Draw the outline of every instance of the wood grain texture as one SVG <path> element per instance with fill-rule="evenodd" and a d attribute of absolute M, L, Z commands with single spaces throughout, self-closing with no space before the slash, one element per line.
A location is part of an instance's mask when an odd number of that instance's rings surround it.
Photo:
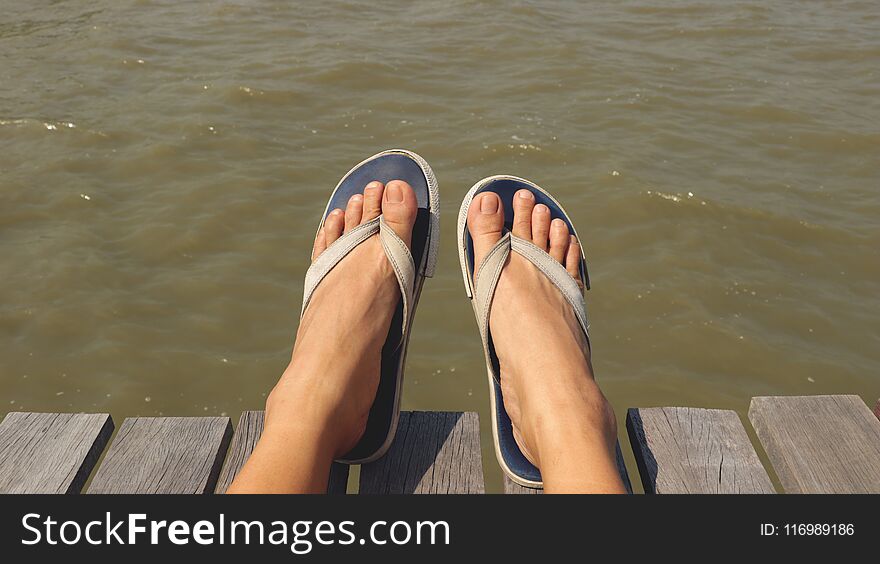
<path fill-rule="evenodd" d="M 749 411 L 749 417 L 785 490 L 790 493 L 880 493 L 880 423 L 860 397 L 853 395 L 829 396 L 756 397 L 752 399 Z"/>
<path fill-rule="evenodd" d="M 478 415 L 472 412 L 402 412 L 394 442 L 386 455 L 373 463 L 366 464 L 361 467 L 359 490 L 361 494 L 438 494 L 447 493 L 470 494 L 484 493 L 484 489 Z"/>
<path fill-rule="evenodd" d="M 773 486 L 755 451 L 737 414 L 729 410 L 703 409 L 683 407 L 628 409 L 626 425 L 643 484 L 646 493 L 677 494 L 691 493 L 697 494 L 775 493 Z"/>
<path fill-rule="evenodd" d="M 542 488 L 531 488 L 522 486 L 516 483 L 504 474 L 504 493 L 507 494 L 531 495 L 544 493 Z M 627 493 L 632 493 L 632 487 L 625 464 L 619 442 L 616 444 L 616 463 L 623 483 Z"/>
<path fill-rule="evenodd" d="M 107 414 L 29 413 L 14 412 L 7 415 L 0 424 L 0 493 L 79 493 L 108 442 L 114 427 L 111 417 Z"/>
<path fill-rule="evenodd" d="M 88 493 L 181 494 L 212 493 L 232 434 L 229 417 L 134 417 L 124 421 L 88 489 Z"/>
<path fill-rule="evenodd" d="M 214 492 L 224 494 L 249 457 L 262 433 L 263 429 L 264 411 L 246 411 L 241 414 L 238 425 L 235 430 L 230 448 Z M 349 471 L 349 466 L 345 464 L 335 463 L 331 466 L 327 494 L 346 494 Z"/>
<path fill-rule="evenodd" d="M 874 412 L 875 416 L 880 420 L 880 399 L 878 399 L 876 405 L 875 403 Z"/>

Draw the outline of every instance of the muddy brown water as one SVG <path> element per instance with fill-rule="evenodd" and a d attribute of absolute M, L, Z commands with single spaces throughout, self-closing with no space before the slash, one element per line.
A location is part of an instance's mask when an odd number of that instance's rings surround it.
<path fill-rule="evenodd" d="M 110 411 L 117 422 L 131 415 L 238 415 L 244 409 L 259 409 L 289 356 L 314 229 L 332 186 L 352 164 L 386 147 L 408 147 L 426 157 L 438 175 L 442 197 L 442 235 L 438 274 L 425 288 L 410 349 L 403 408 L 478 411 L 482 417 L 486 473 L 490 489 L 498 492 L 501 477 L 490 448 L 487 386 L 480 344 L 459 274 L 454 231 L 459 200 L 476 179 L 503 172 L 528 177 L 554 192 L 572 215 L 584 239 L 594 286 L 588 297 L 596 372 L 622 423 L 629 406 L 684 405 L 733 409 L 744 417 L 752 395 L 854 393 L 872 402 L 880 393 L 880 218 L 880 4 L 873 2 L 590 2 L 320 2 L 99 2 L 0 1 L 0 411 Z"/>

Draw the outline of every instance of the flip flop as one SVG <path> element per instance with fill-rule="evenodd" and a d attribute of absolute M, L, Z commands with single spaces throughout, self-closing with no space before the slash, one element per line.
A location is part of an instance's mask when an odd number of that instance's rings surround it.
<path fill-rule="evenodd" d="M 489 327 L 489 318 L 494 294 L 502 269 L 512 251 L 533 264 L 551 280 L 572 307 L 589 344 L 588 324 L 583 291 L 564 266 L 531 242 L 515 236 L 511 233 L 513 218 L 512 199 L 518 190 L 527 189 L 535 196 L 536 204 L 544 204 L 549 208 L 553 219 L 559 218 L 565 221 L 571 234 L 577 236 L 574 226 L 561 205 L 546 191 L 530 181 L 513 176 L 499 175 L 486 178 L 476 183 L 465 196 L 461 206 L 458 221 L 459 256 L 466 293 L 472 302 L 484 348 L 490 391 L 493 436 L 497 459 L 505 474 L 517 484 L 534 488 L 544 487 L 539 469 L 529 462 L 515 441 L 511 421 L 505 409 L 500 380 L 500 370 Z M 478 269 L 478 277 L 474 279 L 474 255 L 473 242 L 467 228 L 468 211 L 475 196 L 486 191 L 495 192 L 501 198 L 505 215 L 504 235 L 486 255 Z M 589 290 L 589 280 L 582 245 L 579 270 L 585 286 Z"/>
<path fill-rule="evenodd" d="M 407 182 L 417 195 L 418 211 L 412 234 L 412 252 L 380 216 L 353 229 L 332 243 L 312 264 L 306 273 L 302 315 L 306 310 L 314 291 L 326 275 L 351 251 L 374 234 L 378 234 L 385 252 L 395 272 L 401 291 L 401 299 L 394 314 L 381 356 L 381 374 L 376 396 L 370 410 L 365 432 L 355 447 L 337 461 L 350 464 L 360 464 L 374 461 L 383 455 L 391 445 L 398 425 L 401 393 L 406 352 L 414 316 L 425 278 L 433 276 L 436 263 L 439 234 L 439 195 L 436 177 L 427 162 L 417 154 L 405 150 L 393 149 L 376 154 L 355 166 L 338 183 L 330 198 L 318 228 L 319 231 L 331 210 L 345 208 L 351 196 L 363 193 L 365 186 L 372 181 L 388 182 L 395 179 Z"/>

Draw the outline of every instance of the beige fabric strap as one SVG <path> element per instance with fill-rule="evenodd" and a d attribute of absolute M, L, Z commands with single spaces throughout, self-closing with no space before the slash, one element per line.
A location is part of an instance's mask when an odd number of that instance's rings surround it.
<path fill-rule="evenodd" d="M 567 272 L 563 265 L 554 259 L 546 252 L 530 242 L 515 236 L 508 232 L 492 248 L 480 264 L 474 284 L 473 305 L 485 351 L 488 356 L 489 349 L 489 317 L 494 295 L 501 272 L 506 263 L 511 252 L 515 252 L 533 264 L 544 273 L 562 294 L 571 306 L 582 330 L 589 344 L 589 328 L 583 294 L 575 279 Z"/>
<path fill-rule="evenodd" d="M 531 242 L 511 235 L 511 244 L 512 250 L 527 259 L 544 273 L 559 290 L 571 306 L 582 330 L 589 343 L 589 328 L 583 291 L 574 278 L 568 273 L 563 265 Z"/>
<path fill-rule="evenodd" d="M 304 314 L 316 289 L 325 276 L 356 247 L 378 232 L 383 249 L 395 273 L 401 292 L 403 309 L 402 336 L 406 335 L 409 325 L 409 316 L 416 274 L 413 257 L 406 245 L 385 222 L 383 216 L 374 219 L 362 224 L 343 235 L 332 244 L 312 263 L 305 276 L 304 295 L 301 316 Z"/>
<path fill-rule="evenodd" d="M 384 218 L 380 216 L 380 226 L 379 235 L 385 254 L 394 270 L 401 293 L 403 310 L 401 338 L 407 334 L 408 328 L 416 274 L 414 260 L 408 247 L 390 227 L 385 223 Z"/>
<path fill-rule="evenodd" d="M 484 351 L 488 359 L 489 349 L 488 343 L 489 333 L 489 317 L 493 298 L 501 272 L 507 261 L 511 250 L 510 233 L 506 233 L 487 254 L 480 265 L 474 283 L 473 305 L 477 319 L 478 327 L 484 347 Z"/>

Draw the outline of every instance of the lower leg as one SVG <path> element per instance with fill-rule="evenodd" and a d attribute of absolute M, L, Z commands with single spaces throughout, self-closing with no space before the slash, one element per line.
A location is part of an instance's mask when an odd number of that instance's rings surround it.
<path fill-rule="evenodd" d="M 330 469 L 334 456 L 328 443 L 322 439 L 321 430 L 313 430 L 304 424 L 291 428 L 270 427 L 266 428 L 249 459 L 227 492 L 231 494 L 250 493 L 322 493 L 326 492 Z"/>
<path fill-rule="evenodd" d="M 594 380 L 588 353 L 564 356 L 558 350 L 545 356 L 533 354 L 523 359 L 531 365 L 528 369 L 518 362 L 510 361 L 508 373 L 511 393 L 513 401 L 514 435 L 523 452 L 541 470 L 545 493 L 626 493 L 618 471 L 616 461 L 617 427 L 614 412 Z M 523 376 L 528 376 L 530 385 L 524 394 L 513 390 L 513 386 L 524 382 Z M 540 381 L 536 381 L 535 375 L 541 375 Z"/>
<path fill-rule="evenodd" d="M 578 398 L 558 416 L 534 424 L 536 440 L 536 462 L 542 473 L 545 493 L 625 493 L 625 489 L 618 471 L 616 461 L 616 441 L 617 429 L 613 411 L 592 380 L 595 390 L 586 398 Z"/>
<path fill-rule="evenodd" d="M 298 362 L 295 356 L 267 400 L 263 432 L 253 452 L 227 493 L 325 493 L 330 469 L 334 459 L 344 454 L 352 445 L 362 431 L 357 422 L 349 418 L 347 422 L 334 425 L 334 414 L 344 408 L 337 392 L 325 385 L 331 381 L 342 386 L 346 379 L 339 370 L 336 376 L 307 362 Z"/>

